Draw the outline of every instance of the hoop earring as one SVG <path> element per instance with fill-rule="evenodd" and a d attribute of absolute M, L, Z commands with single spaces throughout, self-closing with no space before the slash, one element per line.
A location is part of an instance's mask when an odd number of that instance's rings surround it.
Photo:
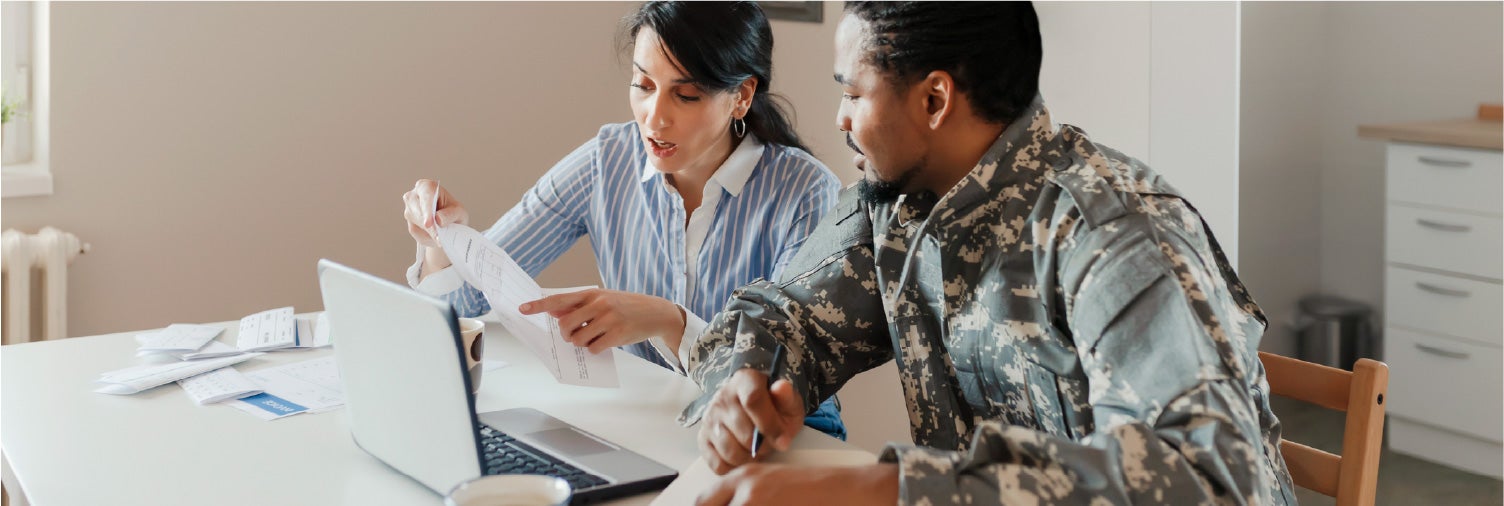
<path fill-rule="evenodd" d="M 740 118 L 735 118 L 732 124 L 734 133 L 737 138 L 741 138 L 745 136 L 746 132 L 746 125 L 744 119 Z"/>

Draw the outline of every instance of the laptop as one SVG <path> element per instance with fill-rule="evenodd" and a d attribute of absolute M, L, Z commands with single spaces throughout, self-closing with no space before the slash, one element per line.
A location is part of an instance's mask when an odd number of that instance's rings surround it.
<path fill-rule="evenodd" d="M 534 409 L 518 408 L 477 414 L 455 312 L 447 302 L 323 258 L 318 264 L 319 281 L 332 335 L 335 356 L 345 393 L 352 437 L 362 450 L 442 496 L 462 482 L 487 474 L 547 474 L 567 480 L 575 491 L 571 502 L 580 504 L 660 489 L 674 479 L 676 471 Z"/>

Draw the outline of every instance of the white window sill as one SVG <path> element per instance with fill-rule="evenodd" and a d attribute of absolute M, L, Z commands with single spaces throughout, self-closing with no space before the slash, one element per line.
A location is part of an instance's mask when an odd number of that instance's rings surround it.
<path fill-rule="evenodd" d="M 6 166 L 0 173 L 0 197 L 6 198 L 21 197 L 48 196 L 53 194 L 53 179 L 51 173 L 45 165 L 32 163 L 12 166 Z"/>

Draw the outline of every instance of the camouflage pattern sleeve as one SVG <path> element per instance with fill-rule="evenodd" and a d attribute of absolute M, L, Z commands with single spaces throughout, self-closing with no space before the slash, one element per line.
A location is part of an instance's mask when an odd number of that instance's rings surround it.
<path fill-rule="evenodd" d="M 847 189 L 786 267 L 781 283 L 759 280 L 736 290 L 724 310 L 715 316 L 689 355 L 689 375 L 705 392 L 685 409 L 678 420 L 685 425 L 697 424 L 714 392 L 737 370 L 748 367 L 768 371 L 773 351 L 779 343 L 786 346 L 784 375 L 803 398 L 807 415 L 853 376 L 891 360 L 893 355 L 874 272 L 870 223 L 853 190 Z"/>
<path fill-rule="evenodd" d="M 1102 227 L 1081 226 L 1060 244 L 1055 272 L 1066 318 L 1088 384 L 1087 407 L 1095 423 L 1088 434 L 1068 434 L 1078 428 L 1058 425 L 1048 431 L 991 421 L 979 421 L 968 452 L 897 446 L 886 448 L 882 460 L 900 465 L 900 504 L 1276 504 L 1294 501 L 1281 496 L 1277 478 L 1264 462 L 1264 446 L 1256 406 L 1256 356 L 1248 345 L 1247 332 L 1262 332 L 1262 324 L 1240 309 L 1220 272 L 1199 218 L 1178 199 L 1169 198 L 1150 203 L 1151 214 L 1133 214 Z"/>

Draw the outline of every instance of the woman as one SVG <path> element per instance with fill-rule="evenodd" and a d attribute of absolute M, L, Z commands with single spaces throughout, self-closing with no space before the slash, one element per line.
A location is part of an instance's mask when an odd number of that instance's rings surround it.
<path fill-rule="evenodd" d="M 840 182 L 809 153 L 769 93 L 773 36 L 762 10 L 753 2 L 647 2 L 625 20 L 632 50 L 632 79 L 627 90 L 635 122 L 603 125 L 598 134 L 555 165 L 486 234 L 535 277 L 582 236 L 589 235 L 605 288 L 556 295 L 519 307 L 526 315 L 547 312 L 557 318 L 568 342 L 598 352 L 614 346 L 683 374 L 693 342 L 734 289 L 759 278 L 776 278 L 836 198 Z M 431 180 L 420 180 L 404 197 L 408 231 L 418 243 L 418 261 L 408 272 L 409 282 L 420 290 L 447 298 L 462 315 L 475 316 L 491 310 L 482 293 L 462 281 L 429 231 L 451 223 L 467 223 L 468 212 L 450 193 Z M 844 440 L 845 430 L 832 397 L 806 419 L 806 425 Z"/>

